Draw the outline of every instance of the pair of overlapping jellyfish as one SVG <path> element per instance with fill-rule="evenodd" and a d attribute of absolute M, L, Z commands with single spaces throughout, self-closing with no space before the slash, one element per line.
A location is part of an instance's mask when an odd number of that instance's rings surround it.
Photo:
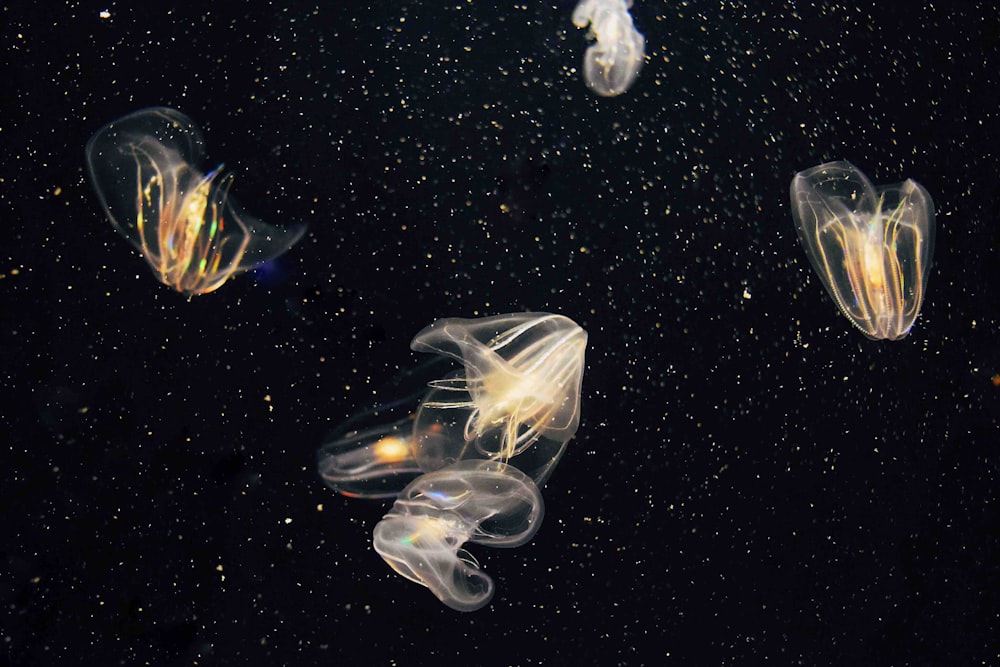
<path fill-rule="evenodd" d="M 568 317 L 544 313 L 518 313 L 475 319 L 440 319 L 418 333 L 411 343 L 412 350 L 433 353 L 461 363 L 461 369 L 428 383 L 422 400 L 413 396 L 405 418 L 369 427 L 400 408 L 395 402 L 351 418 L 318 453 L 318 471 L 332 489 L 350 497 L 397 498 L 390 510 L 374 529 L 374 548 L 397 573 L 426 587 L 446 605 L 460 611 L 475 611 L 490 602 L 495 584 L 463 546 L 466 542 L 495 547 L 515 547 L 530 541 L 542 523 L 543 503 L 539 488 L 548 479 L 577 429 L 580 417 L 580 398 L 587 333 Z"/>

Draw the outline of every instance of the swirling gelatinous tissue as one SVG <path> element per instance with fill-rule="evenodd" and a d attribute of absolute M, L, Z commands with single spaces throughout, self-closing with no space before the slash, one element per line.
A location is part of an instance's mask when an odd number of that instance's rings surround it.
<path fill-rule="evenodd" d="M 399 418 L 399 408 L 412 402 L 390 403 L 352 417 L 319 452 L 318 465 L 325 482 L 343 495 L 375 498 L 386 497 L 407 481 L 392 509 L 374 529 L 375 550 L 400 574 L 429 588 L 443 603 L 459 611 L 473 611 L 490 602 L 494 584 L 462 545 L 467 542 L 493 546 L 518 546 L 531 538 L 542 520 L 543 506 L 538 488 L 547 480 L 579 426 L 581 389 L 587 333 L 568 317 L 544 313 L 517 313 L 477 319 L 448 318 L 437 321 L 417 334 L 411 345 L 414 350 L 431 352 L 461 363 L 461 370 L 431 381 L 414 417 Z M 372 424 L 372 417 L 385 418 L 388 424 Z"/>
<path fill-rule="evenodd" d="M 793 216 L 799 238 L 816 273 L 843 314 L 869 339 L 897 340 L 906 336 L 920 311 L 929 274 L 935 234 L 935 211 L 931 197 L 921 185 L 911 179 L 897 184 L 875 187 L 863 173 L 846 160 L 823 164 L 799 173 L 793 179 L 790 190 Z"/>
<path fill-rule="evenodd" d="M 404 489 L 388 514 L 379 522 L 374 531 L 374 548 L 397 573 L 426 587 L 446 605 L 459 611 L 473 611 L 486 605 L 492 597 L 494 589 L 493 579 L 483 572 L 474 557 L 461 546 L 467 542 L 496 547 L 515 547 L 528 542 L 539 528 L 543 515 L 543 502 L 537 487 L 529 477 L 515 468 L 497 461 L 467 460 L 419 477 Z"/>
<path fill-rule="evenodd" d="M 585 78 L 589 87 L 599 95 L 609 97 L 616 96 L 624 92 L 633 84 L 643 63 L 645 41 L 643 35 L 637 31 L 628 10 L 632 5 L 631 0 L 581 0 L 574 10 L 572 18 L 575 27 L 585 28 L 590 24 L 590 36 L 596 40 L 585 52 L 583 65 Z"/>
<path fill-rule="evenodd" d="M 447 318 L 435 322 L 417 334 L 410 345 L 413 350 L 446 355 L 464 364 L 462 370 L 441 380 L 430 382 L 431 390 L 422 401 L 414 427 L 415 455 L 420 468 L 429 472 L 463 459 L 479 458 L 509 462 L 528 474 L 540 485 L 544 483 L 579 425 L 581 389 L 587 333 L 567 317 L 545 313 L 517 313 L 477 319 Z"/>
<path fill-rule="evenodd" d="M 190 297 L 215 291 L 233 275 L 253 268 L 284 253 L 303 236 L 305 224 L 274 228 L 243 213 L 229 193 L 234 176 L 222 173 L 222 164 L 205 175 L 197 168 L 205 149 L 202 133 L 189 117 L 172 108 L 157 107 L 141 110 L 105 125 L 92 136 L 86 147 L 88 173 L 109 219 L 117 230 L 143 254 L 161 282 Z"/>

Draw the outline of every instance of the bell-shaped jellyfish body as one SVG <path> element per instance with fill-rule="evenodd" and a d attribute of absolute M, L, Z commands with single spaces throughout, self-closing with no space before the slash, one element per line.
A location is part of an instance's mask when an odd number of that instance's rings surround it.
<path fill-rule="evenodd" d="M 607 97 L 616 96 L 626 91 L 634 82 L 643 63 L 645 40 L 635 27 L 629 9 L 632 5 L 631 0 L 581 0 L 573 11 L 572 22 L 579 28 L 590 26 L 590 34 L 596 41 L 586 49 L 583 64 L 584 76 L 588 86 L 599 95 Z"/>
<path fill-rule="evenodd" d="M 247 215 L 229 194 L 234 175 L 224 173 L 222 164 L 205 174 L 199 165 L 206 151 L 202 133 L 190 118 L 173 108 L 156 107 L 138 111 L 105 125 L 92 136 L 86 145 L 87 171 L 107 215 L 116 230 L 140 251 L 161 282 L 190 297 L 215 291 L 236 274 L 252 269 L 279 257 L 301 239 L 307 227 L 303 224 L 275 227 Z"/>
<path fill-rule="evenodd" d="M 579 425 L 581 387 L 587 333 L 568 317 L 544 313 L 517 313 L 477 319 L 450 318 L 439 320 L 417 334 L 410 346 L 416 351 L 435 352 L 459 360 L 465 369 L 447 378 L 430 383 L 431 390 L 423 400 L 414 427 L 414 455 L 421 470 L 434 471 L 464 459 L 486 459 L 512 463 L 542 486 Z"/>
<path fill-rule="evenodd" d="M 876 187 L 867 176 L 846 160 L 822 164 L 797 174 L 791 185 L 792 212 L 799 238 L 819 278 L 843 314 L 867 337 L 874 340 L 899 340 L 907 335 L 919 313 L 927 285 L 935 235 L 935 210 L 931 196 L 920 184 L 910 179 L 901 183 Z"/>

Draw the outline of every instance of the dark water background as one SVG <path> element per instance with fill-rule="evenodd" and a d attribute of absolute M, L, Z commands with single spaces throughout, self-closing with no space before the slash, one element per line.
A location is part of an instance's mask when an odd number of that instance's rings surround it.
<path fill-rule="evenodd" d="M 13 664 L 190 665 L 473 664 L 724 665 L 773 664 L 989 664 L 1000 660 L 1000 512 L 998 508 L 1000 177 L 1000 21 L 989 3 L 793 3 L 636 1 L 632 16 L 647 40 L 647 61 L 633 89 L 615 100 L 593 97 L 578 73 L 586 38 L 569 22 L 573 2 L 404 2 L 291 4 L 244 8 L 9 3 L 2 9 L 0 223 L 0 415 L 7 441 L 1 452 L 0 660 Z M 413 334 L 440 316 L 471 317 L 523 310 L 562 312 L 590 332 L 581 428 L 544 492 L 547 518 L 533 542 L 515 550 L 472 549 L 498 586 L 490 607 L 459 615 L 390 570 L 371 548 L 371 531 L 387 506 L 335 496 L 315 474 L 315 450 L 338 423 L 382 399 L 372 392 L 422 360 L 407 347 Z M 248 211 L 271 224 L 308 221 L 308 237 L 264 274 L 243 275 L 212 294 L 189 301 L 162 286 L 105 219 L 84 173 L 83 144 L 105 122 L 153 104 L 179 107 L 205 129 L 210 167 L 222 161 L 237 174 L 233 192 Z M 910 337 L 895 343 L 868 342 L 836 311 L 797 243 L 787 188 L 796 171 L 833 159 L 849 159 L 878 183 L 917 179 L 936 200 L 938 231 L 926 302 Z"/>

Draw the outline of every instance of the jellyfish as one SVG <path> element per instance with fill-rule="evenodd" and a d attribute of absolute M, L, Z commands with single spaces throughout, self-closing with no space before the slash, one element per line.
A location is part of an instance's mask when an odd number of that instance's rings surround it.
<path fill-rule="evenodd" d="M 390 510 L 373 530 L 375 549 L 397 573 L 430 589 L 446 605 L 460 611 L 473 611 L 489 603 L 495 584 L 463 545 L 469 543 L 512 548 L 530 540 L 540 525 L 544 509 L 539 487 L 548 479 L 578 427 L 587 332 L 567 317 L 545 313 L 517 313 L 477 319 L 444 318 L 419 331 L 411 344 L 412 350 L 436 353 L 437 358 L 460 362 L 460 370 L 430 381 L 415 413 L 398 420 L 400 410 L 413 403 L 413 396 L 366 411 L 347 421 L 319 451 L 319 470 L 325 482 L 343 495 L 371 498 L 391 497 L 401 483 L 405 483 Z"/>
<path fill-rule="evenodd" d="M 463 459 L 478 458 L 508 462 L 526 472 L 541 486 L 548 477 L 579 425 L 580 399 L 587 336 L 585 331 L 567 317 L 545 313 L 516 313 L 472 320 L 457 318 L 440 319 L 417 334 L 411 344 L 411 349 L 445 355 L 463 363 L 463 369 L 441 380 L 430 382 L 431 390 L 422 401 L 414 427 L 416 460 L 423 471 L 435 470 Z"/>
<path fill-rule="evenodd" d="M 797 173 L 790 186 L 792 212 L 799 238 L 813 267 L 826 289 L 845 317 L 868 338 L 895 340 L 905 337 L 913 325 L 922 305 L 932 257 L 935 228 L 935 211 L 931 197 L 921 185 L 911 179 L 898 184 L 875 187 L 864 174 L 849 162 L 837 160 Z"/>
<path fill-rule="evenodd" d="M 617 96 L 626 91 L 634 82 L 643 63 L 645 39 L 635 28 L 629 10 L 632 5 L 631 0 L 581 0 L 574 10 L 571 21 L 579 28 L 590 26 L 590 36 L 597 40 L 585 52 L 583 67 L 586 84 L 597 94 L 607 97 Z"/>
<path fill-rule="evenodd" d="M 302 238 L 306 228 L 304 223 L 275 228 L 244 213 L 230 194 L 233 178 L 221 165 L 205 174 L 197 167 L 204 154 L 204 142 L 200 129 L 184 114 L 171 108 L 157 107 L 137 111 L 102 127 L 89 139 L 86 148 L 88 174 L 112 226 L 142 253 L 161 282 L 190 297 L 215 291 L 234 275 L 251 269 L 281 255 Z"/>

